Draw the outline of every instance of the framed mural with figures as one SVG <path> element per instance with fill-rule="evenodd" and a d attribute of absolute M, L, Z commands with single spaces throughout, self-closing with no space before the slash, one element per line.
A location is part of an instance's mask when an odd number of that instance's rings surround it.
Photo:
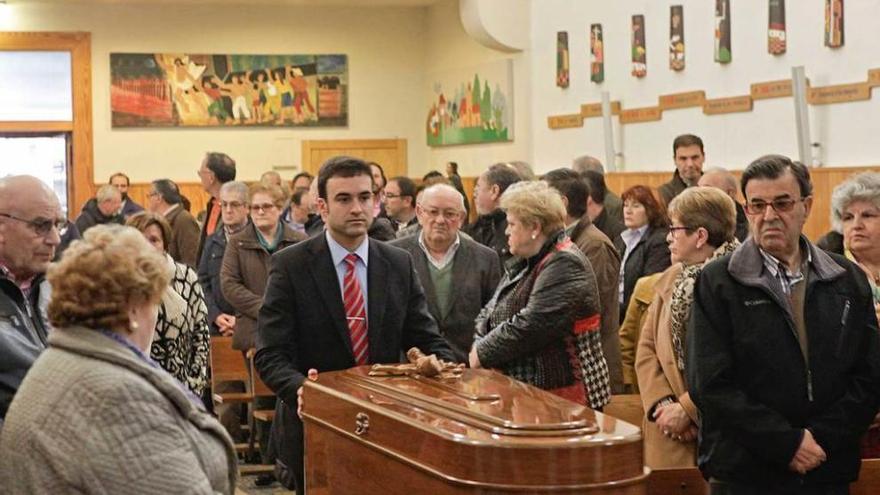
<path fill-rule="evenodd" d="M 111 110 L 113 127 L 226 127 L 259 126 L 318 127 L 348 126 L 348 56 L 341 54 L 315 55 L 236 55 L 161 53 L 112 53 L 110 57 L 111 75 Z"/>

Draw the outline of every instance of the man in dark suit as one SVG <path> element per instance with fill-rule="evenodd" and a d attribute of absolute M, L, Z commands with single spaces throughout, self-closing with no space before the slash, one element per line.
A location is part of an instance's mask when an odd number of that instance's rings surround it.
<path fill-rule="evenodd" d="M 467 362 L 467 356 L 473 343 L 475 330 L 474 320 L 484 305 L 492 298 L 501 276 L 499 259 L 495 251 L 478 243 L 465 234 L 459 233 L 465 213 L 464 198 L 454 187 L 444 184 L 436 184 L 424 190 L 416 207 L 418 221 L 422 228 L 419 233 L 390 243 L 408 251 L 412 257 L 417 273 L 426 293 L 429 311 L 437 322 L 440 332 L 454 350 L 458 362 Z"/>
<path fill-rule="evenodd" d="M 279 397 L 273 434 L 277 445 L 280 480 L 289 487 L 294 479 L 299 494 L 303 493 L 303 425 L 295 410 L 301 398 L 301 387 L 309 372 L 341 370 L 363 364 L 398 362 L 403 352 L 412 347 L 447 360 L 454 360 L 453 352 L 438 332 L 436 323 L 428 312 L 425 296 L 409 255 L 402 250 L 367 238 L 373 214 L 373 185 L 370 167 L 360 159 L 336 156 L 323 164 L 318 176 L 318 207 L 327 228 L 324 233 L 279 252 L 274 256 L 258 324 L 256 367 L 263 380 Z"/>

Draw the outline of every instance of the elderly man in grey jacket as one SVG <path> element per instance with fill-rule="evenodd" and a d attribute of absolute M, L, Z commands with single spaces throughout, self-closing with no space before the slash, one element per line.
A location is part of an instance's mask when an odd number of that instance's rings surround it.
<path fill-rule="evenodd" d="M 467 354 L 473 342 L 475 330 L 474 320 L 483 306 L 490 300 L 500 279 L 500 262 L 494 250 L 478 243 L 460 231 L 465 213 L 463 196 L 453 187 L 443 184 L 438 184 L 425 189 L 416 208 L 417 217 L 422 228 L 420 233 L 394 241 L 392 245 L 407 250 L 413 258 L 415 269 L 425 290 L 430 312 L 438 324 L 440 332 L 453 349 L 457 360 L 467 363 Z"/>
<path fill-rule="evenodd" d="M 48 186 L 35 177 L 21 175 L 0 178 L 0 427 L 9 406 L 25 375 L 33 363 L 46 346 L 49 327 L 45 315 L 49 294 L 49 288 L 43 277 L 60 241 L 60 232 L 66 225 L 57 196 Z"/>

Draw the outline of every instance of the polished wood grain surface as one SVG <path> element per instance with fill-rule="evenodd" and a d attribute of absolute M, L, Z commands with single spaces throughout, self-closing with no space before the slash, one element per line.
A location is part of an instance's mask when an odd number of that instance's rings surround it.
<path fill-rule="evenodd" d="M 637 427 L 487 370 L 467 370 L 460 383 L 451 382 L 442 387 L 409 378 L 366 378 L 367 366 L 346 371 L 325 373 L 305 386 L 303 419 L 306 425 L 306 476 L 310 493 L 411 493 L 412 487 L 432 487 L 427 493 L 542 493 L 546 492 L 644 494 L 646 473 L 643 466 L 641 435 Z M 497 399 L 472 399 L 465 396 L 489 397 L 495 394 Z M 340 486 L 358 489 L 350 492 Z M 407 489 L 396 490 L 396 484 Z"/>

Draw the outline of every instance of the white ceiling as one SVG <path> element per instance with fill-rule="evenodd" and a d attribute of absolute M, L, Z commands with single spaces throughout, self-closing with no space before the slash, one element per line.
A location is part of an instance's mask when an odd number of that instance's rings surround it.
<path fill-rule="evenodd" d="M 277 6 L 299 6 L 318 7 L 323 6 L 368 7 L 410 7 L 414 8 L 430 6 L 440 1 L 450 1 L 448 0 L 7 0 L 7 4 L 26 3 L 37 1 L 45 3 L 63 3 L 132 5 L 141 4 L 190 5 L 249 5 L 260 4 L 264 5 L 271 4 Z"/>

